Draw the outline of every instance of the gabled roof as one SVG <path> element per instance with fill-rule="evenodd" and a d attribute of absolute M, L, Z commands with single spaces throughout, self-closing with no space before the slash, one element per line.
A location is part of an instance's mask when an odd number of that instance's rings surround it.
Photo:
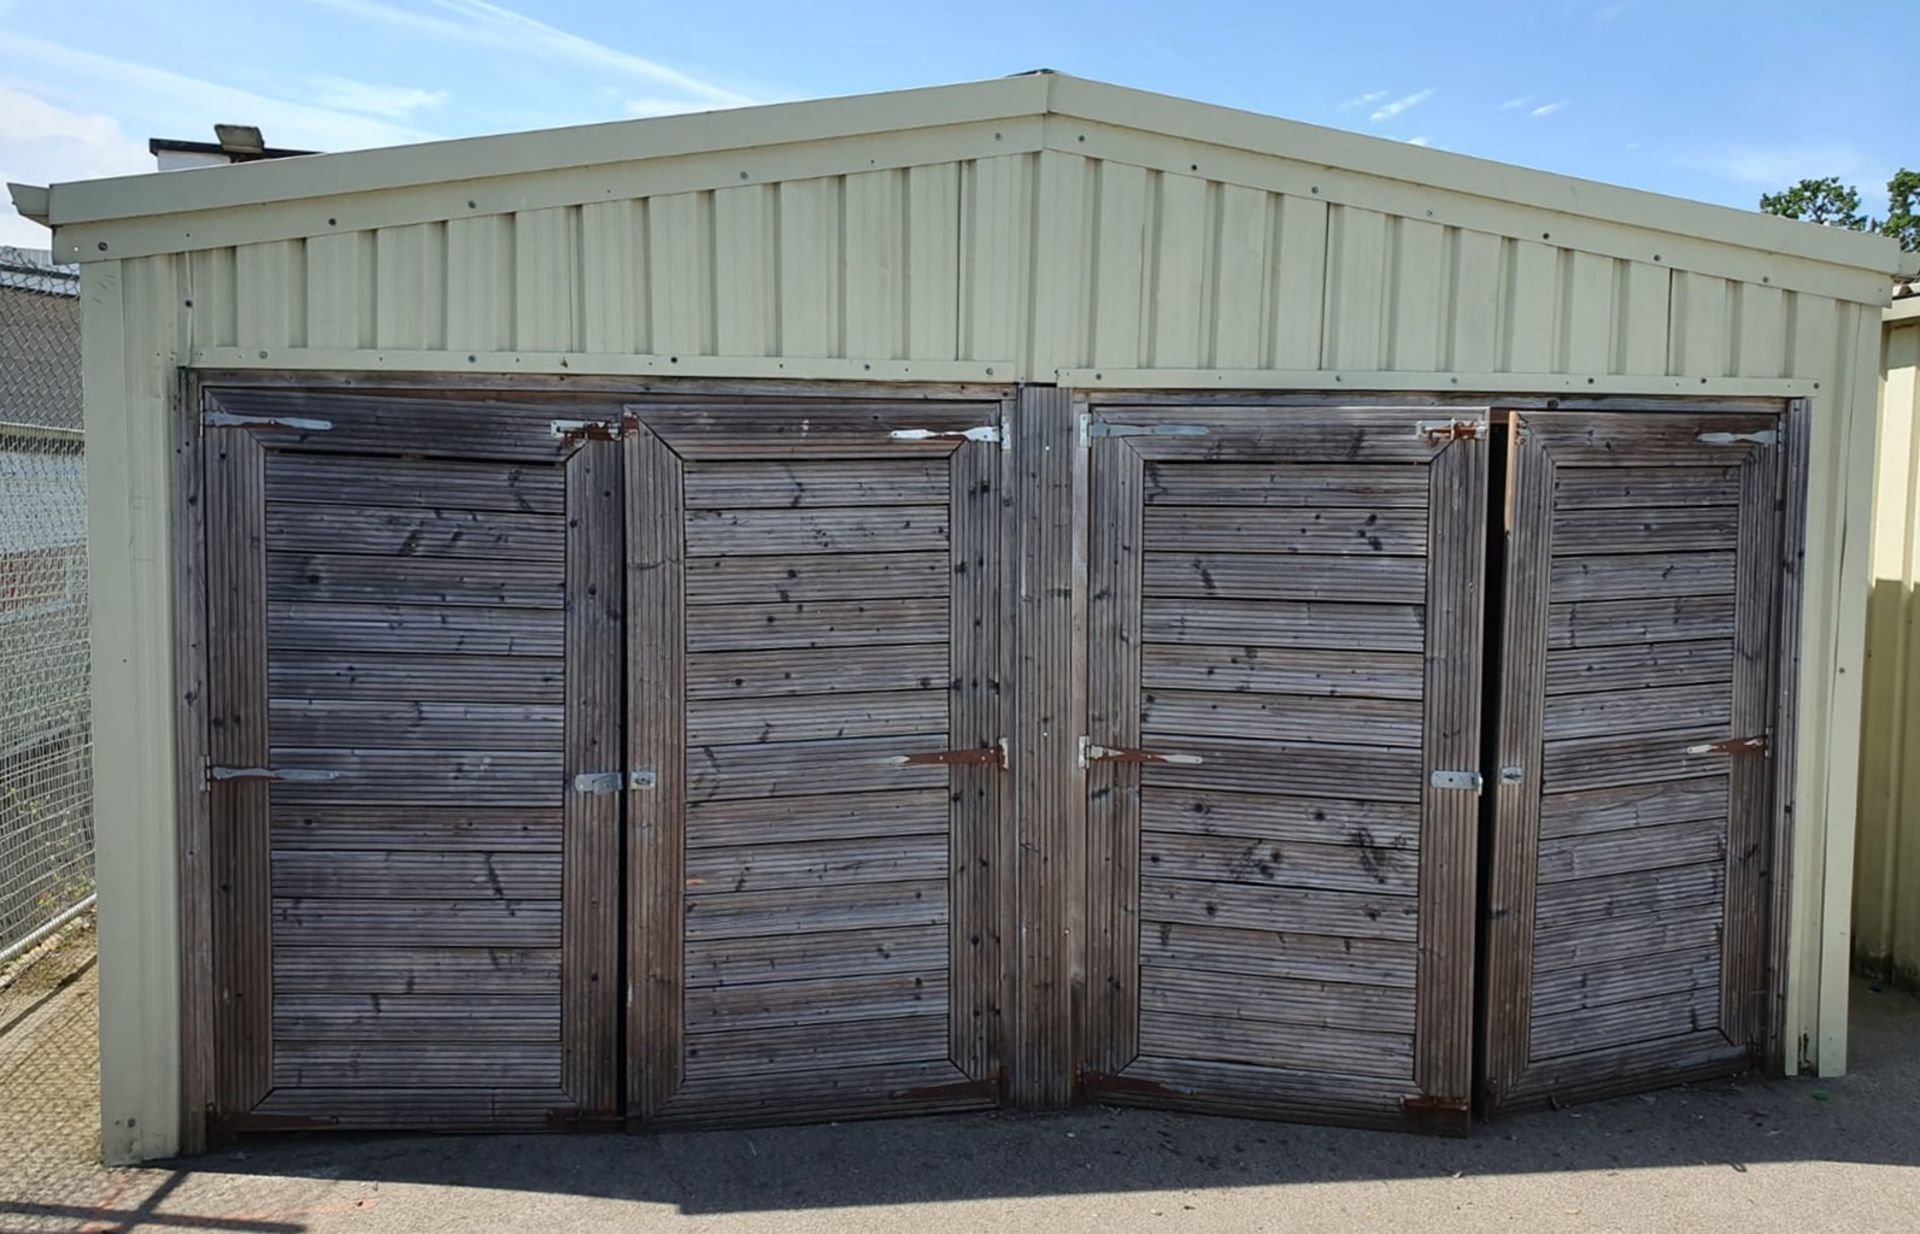
<path fill-rule="evenodd" d="M 1023 118 L 1087 121 L 1567 214 L 1883 274 L 1920 272 L 1920 261 L 1889 240 L 1509 165 L 1043 71 L 982 82 L 323 155 L 52 185 L 46 219 L 55 228 L 443 183 Z M 71 252 L 56 242 L 61 257 L 97 260 L 114 254 Z"/>

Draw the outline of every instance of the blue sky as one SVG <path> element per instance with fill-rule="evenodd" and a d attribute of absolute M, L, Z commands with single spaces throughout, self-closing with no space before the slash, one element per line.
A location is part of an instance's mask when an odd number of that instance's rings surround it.
<path fill-rule="evenodd" d="M 1911 79 L 1910 23 L 1890 15 L 1896 6 L 1840 6 L 1760 0 L 1371 0 L 1367 3 L 1095 3 L 737 2 L 733 0 L 274 0 L 224 4 L 208 0 L 0 0 L 0 178 L 38 183 L 148 170 L 147 137 L 210 139 L 214 121 L 261 124 L 272 144 L 332 150 L 968 80 L 1041 67 L 1505 161 L 1742 207 L 1800 176 L 1839 175 L 1860 184 L 1871 209 L 1895 166 L 1920 164 Z M 46 233 L 0 206 L 0 243 L 44 245 Z"/>

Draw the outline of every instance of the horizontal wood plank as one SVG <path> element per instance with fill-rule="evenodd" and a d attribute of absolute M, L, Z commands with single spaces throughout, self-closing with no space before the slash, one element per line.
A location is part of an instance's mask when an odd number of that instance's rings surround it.
<path fill-rule="evenodd" d="M 1153 597 L 1405 604 L 1424 604 L 1426 564 L 1423 558 L 1380 555 L 1356 558 L 1274 553 L 1198 553 L 1186 551 L 1155 551 L 1142 554 L 1142 594 Z"/>
<path fill-rule="evenodd" d="M 1532 1014 L 1536 1017 L 1611 1005 L 1650 996 L 1721 987 L 1722 950 L 1717 942 L 1666 952 L 1632 956 L 1540 973 L 1533 984 Z"/>
<path fill-rule="evenodd" d="M 939 752 L 949 747 L 944 733 L 749 745 L 689 747 L 686 753 L 686 786 L 690 802 L 811 794 L 830 784 L 843 794 L 932 787 L 948 783 L 949 769 L 939 764 L 902 765 L 898 760 L 906 756 Z"/>
<path fill-rule="evenodd" d="M 944 925 L 948 919 L 947 883 L 945 879 L 758 892 L 728 893 L 688 898 L 686 905 L 685 936 L 689 945 L 703 940 L 770 935 L 793 935 L 820 932 Z"/>
<path fill-rule="evenodd" d="M 1565 738 L 1615 736 L 1637 733 L 1724 726 L 1732 720 L 1732 689 L 1727 681 L 1702 684 L 1664 686 L 1553 696 L 1548 697 L 1544 710 L 1543 733 L 1549 742 Z"/>
<path fill-rule="evenodd" d="M 1548 644 L 1551 649 L 1598 647 L 1679 641 L 1732 639 L 1735 615 L 1735 598 L 1730 592 L 1718 595 L 1619 599 L 1550 604 L 1548 614 Z"/>
<path fill-rule="evenodd" d="M 1533 966 L 1536 983 L 1551 973 L 1572 969 L 1584 970 L 1598 964 L 1637 961 L 1658 953 L 1718 946 L 1724 931 L 1724 909 L 1710 896 L 1680 909 L 1636 912 L 1602 919 L 1541 920 L 1536 924 Z"/>
<path fill-rule="evenodd" d="M 1200 836 L 1268 837 L 1313 844 L 1341 844 L 1411 853 L 1419 846 L 1420 806 L 1409 802 L 1392 803 L 1325 797 L 1291 797 L 1194 789 L 1178 790 L 1153 787 L 1141 790 L 1141 826 L 1148 830 Z"/>
<path fill-rule="evenodd" d="M 944 732 L 948 727 L 948 692 L 930 689 L 902 691 L 823 695 L 800 695 L 784 698 L 756 697 L 694 700 L 687 706 L 686 739 L 691 745 L 728 745 L 787 742 L 902 733 Z"/>
<path fill-rule="evenodd" d="M 1606 1006 L 1535 1015 L 1530 1026 L 1530 1057 L 1545 1059 L 1688 1034 L 1718 1026 L 1721 994 L 1716 986 L 1680 991 Z"/>
<path fill-rule="evenodd" d="M 691 556 L 757 556 L 923 552 L 944 550 L 948 543 L 948 505 L 922 506 L 809 507 L 798 509 L 695 510 L 688 513 L 685 528 L 685 550 Z"/>
<path fill-rule="evenodd" d="M 884 1018 L 946 1015 L 948 980 L 943 967 L 919 972 L 869 974 L 820 980 L 804 980 L 690 988 L 684 994 L 688 1035 L 717 1031 L 767 1030 L 812 1025 L 827 1033 L 840 1023 Z"/>
<path fill-rule="evenodd" d="M 1192 690 L 1251 693 L 1281 696 L 1318 695 L 1413 701 L 1421 699 L 1424 688 L 1424 658 L 1416 653 L 1359 653 L 1338 650 L 1261 648 L 1244 646 L 1148 644 L 1141 652 L 1141 685 L 1149 691 Z"/>
<path fill-rule="evenodd" d="M 565 661 L 559 657 L 505 656 L 455 656 L 361 653 L 289 652 L 273 651 L 269 658 L 268 689 L 273 697 L 292 699 L 512 702 L 546 706 L 563 702 Z"/>
<path fill-rule="evenodd" d="M 1359 744 L 1418 749 L 1422 740 L 1423 712 L 1419 701 L 1328 695 L 1269 694 L 1226 690 L 1155 690 L 1142 696 L 1142 725 L 1156 732 L 1203 736 Z"/>
<path fill-rule="evenodd" d="M 457 607 L 371 603 L 314 603 L 291 601 L 268 606 L 268 643 L 276 660 L 287 651 L 307 650 L 332 653 L 429 654 L 439 657 L 558 657 L 564 653 L 564 613 L 552 608 Z"/>
<path fill-rule="evenodd" d="M 1540 833 L 1542 841 L 1701 820 L 1726 818 L 1729 802 L 1727 778 L 1721 774 L 1696 779 L 1598 788 L 1578 792 L 1553 794 L 1542 798 Z"/>
<path fill-rule="evenodd" d="M 362 602 L 464 606 L 501 606 L 558 609 L 564 606 L 564 561 L 480 561 L 461 559 L 419 559 L 326 553 L 269 553 L 267 560 L 269 602 Z"/>
<path fill-rule="evenodd" d="M 1144 830 L 1141 837 L 1142 870 L 1157 878 L 1197 879 L 1212 882 L 1350 890 L 1383 895 L 1416 895 L 1419 887 L 1414 853 L 1384 848 L 1312 844 L 1268 838 L 1184 835 Z"/>
<path fill-rule="evenodd" d="M 945 786 L 849 796 L 838 793 L 689 803 L 686 812 L 686 845 L 688 850 L 744 844 L 801 842 L 887 836 L 944 835 L 949 831 L 951 802 Z"/>
<path fill-rule="evenodd" d="M 498 1042 L 462 1041 L 455 1050 L 443 1042 L 401 1042 L 353 1043 L 276 1040 L 272 1068 L 274 1085 L 313 1088 L 446 1088 L 518 1085 L 559 1088 L 562 1052 L 559 1041 L 546 1042 Z"/>
<path fill-rule="evenodd" d="M 1735 552 L 1723 552 L 1618 554 L 1554 558 L 1551 569 L 1550 594 L 1554 603 L 1617 599 L 1641 600 L 1678 596 L 1722 596 L 1732 594 L 1735 580 Z"/>
<path fill-rule="evenodd" d="M 945 1060 L 948 1052 L 948 1025 L 943 1015 L 923 1014 L 876 1019 L 834 1022 L 828 1031 L 811 1022 L 785 1027 L 758 1027 L 734 1031 L 687 1034 L 685 1049 L 685 1074 L 694 1083 L 710 1077 L 737 1077 L 834 1070 L 863 1065 Z"/>
<path fill-rule="evenodd" d="M 564 708 L 555 704 L 272 698 L 269 705 L 269 732 L 276 743 L 303 748 L 373 746 L 395 749 L 492 750 L 561 750 L 564 737 Z"/>
<path fill-rule="evenodd" d="M 1142 966 L 1264 976 L 1294 980 L 1316 980 L 1410 989 L 1414 988 L 1418 953 L 1411 942 L 1193 924 L 1149 919 L 1141 924 L 1140 955 Z"/>
<path fill-rule="evenodd" d="M 559 900 L 509 901 L 488 898 L 474 901 L 351 899 L 274 900 L 272 910 L 274 946 L 379 948 L 403 941 L 410 947 L 559 948 L 561 909 Z"/>
<path fill-rule="evenodd" d="M 1416 938 L 1417 900 L 1350 892 L 1163 879 L 1143 876 L 1140 899 L 1141 918 L 1170 923 L 1324 935 L 1339 938 L 1374 939 L 1410 943 Z"/>
<path fill-rule="evenodd" d="M 276 1048 L 290 1042 L 447 1042 L 450 1054 L 459 1054 L 470 1044 L 514 1042 L 559 1042 L 561 1025 L 561 1001 L 558 990 L 542 995 L 469 994 L 307 993 L 276 992 L 273 1008 L 273 1029 Z"/>
<path fill-rule="evenodd" d="M 950 634 L 948 601 L 943 597 L 735 605 L 715 608 L 690 625 L 686 638 L 687 651 L 696 652 L 889 645 L 946 641 Z"/>
<path fill-rule="evenodd" d="M 822 506 L 931 505 L 947 500 L 951 486 L 950 465 L 946 457 L 884 459 L 759 462 L 690 460 L 683 467 L 684 504 L 691 510 L 762 508 L 799 509 Z"/>
<path fill-rule="evenodd" d="M 558 994 L 561 977 L 561 953 L 557 948 L 467 947 L 429 947 L 410 944 L 354 947 L 278 945 L 273 948 L 273 978 L 276 994 L 335 994 L 524 996 Z"/>
<path fill-rule="evenodd" d="M 784 936 L 705 939 L 689 942 L 684 950 L 687 988 L 739 985 L 772 981 L 814 981 L 863 975 L 936 971 L 948 962 L 948 928 L 937 923 L 911 926 L 807 933 Z"/>
<path fill-rule="evenodd" d="M 685 595 L 688 606 L 815 602 L 835 600 L 931 597 L 947 597 L 950 587 L 951 564 L 948 552 L 858 554 L 849 556 L 819 555 L 700 557 L 685 562 Z"/>
<path fill-rule="evenodd" d="M 1429 504 L 1429 478 L 1424 468 L 1399 464 L 1302 465 L 1281 463 L 1194 463 L 1149 461 L 1144 468 L 1144 499 L 1147 505 L 1194 506 L 1217 505 L 1388 508 L 1416 508 L 1424 511 Z"/>
<path fill-rule="evenodd" d="M 951 863 L 946 836 L 881 837 L 699 849 L 689 852 L 685 862 L 687 894 L 694 895 L 907 880 L 916 881 L 946 877 Z"/>
<path fill-rule="evenodd" d="M 289 805 L 442 804 L 455 792 L 459 800 L 482 807 L 545 806 L 559 802 L 567 790 L 561 751 L 470 751 L 273 747 L 270 764 L 274 769 L 332 773 L 336 779 L 312 782 L 276 782 L 270 793 L 275 810 Z"/>
<path fill-rule="evenodd" d="M 937 691 L 944 697 L 951 680 L 951 653 L 946 643 L 854 648 L 793 648 L 768 651 L 712 652 L 687 656 L 685 674 L 687 696 L 691 701 L 890 691 Z"/>
<path fill-rule="evenodd" d="M 402 807 L 321 805 L 275 810 L 270 827 L 274 850 L 407 850 L 484 852 L 507 851 L 556 852 L 562 848 L 562 811 L 559 807 L 491 809 L 444 805 Z"/>
<path fill-rule="evenodd" d="M 1543 886 L 1564 881 L 1721 860 L 1726 856 L 1727 823 L 1724 817 L 1659 826 L 1541 840 L 1539 852 L 1538 882 Z"/>
<path fill-rule="evenodd" d="M 306 900 L 381 897 L 396 900 L 516 901 L 560 898 L 561 890 L 561 859 L 558 853 L 520 852 L 379 852 L 288 850 L 272 854 L 272 886 L 276 897 Z"/>
<path fill-rule="evenodd" d="M 1706 776 L 1725 771 L 1729 757 L 1750 757 L 1754 755 L 1690 754 L 1693 747 L 1725 740 L 1733 736 L 1725 723 L 1709 727 L 1671 730 L 1650 734 L 1570 738 L 1548 741 L 1543 746 L 1543 785 L 1548 794 Z"/>
<path fill-rule="evenodd" d="M 1373 1032 L 1246 1019 L 1191 1010 L 1169 1010 L 1156 1006 L 1143 1008 L 1140 1017 L 1140 1047 L 1144 1053 L 1277 1066 L 1344 1076 L 1364 1075 L 1410 1081 L 1413 1074 L 1413 1033 Z"/>
<path fill-rule="evenodd" d="M 546 562 L 564 559 L 566 520 L 556 515 L 378 505 L 336 507 L 269 501 L 266 507 L 265 537 L 269 554 L 343 553 L 423 560 L 472 559 L 486 561 L 511 560 Z"/>
<path fill-rule="evenodd" d="M 1724 895 L 1725 871 L 1723 863 L 1712 863 L 1632 872 L 1542 884 L 1536 894 L 1537 920 L 1556 924 L 1627 917 L 1720 904 Z"/>
<path fill-rule="evenodd" d="M 565 514 L 564 471 L 560 466 L 517 465 L 437 459 L 417 459 L 270 451 L 265 458 L 266 494 L 270 500 L 357 508 L 367 506 L 408 507 L 413 509 L 494 511 L 556 515 Z"/>
<path fill-rule="evenodd" d="M 1370 747 L 1184 738 L 1143 731 L 1143 742 L 1148 750 L 1200 759 L 1199 763 L 1147 763 L 1141 768 L 1142 784 L 1147 787 L 1271 793 L 1286 796 L 1325 796 L 1342 800 L 1360 796 L 1371 801 L 1408 802 L 1421 800 L 1424 777 L 1420 751 Z"/>
<path fill-rule="evenodd" d="M 1619 466 L 1561 467 L 1554 472 L 1553 509 L 1571 511 L 1617 508 L 1639 509 L 1650 507 L 1737 505 L 1741 496 L 1740 466 L 1734 465 L 1688 467 L 1684 466 L 1652 467 Z"/>
<path fill-rule="evenodd" d="M 1426 508 L 1347 508 L 1151 506 L 1143 518 L 1143 541 L 1146 551 L 1262 554 L 1289 553 L 1346 556 L 1424 556 L 1427 544 Z"/>
<path fill-rule="evenodd" d="M 1203 644 L 1366 651 L 1419 652 L 1424 648 L 1425 613 L 1422 605 L 1218 599 L 1210 597 L 1169 598 L 1147 597 L 1142 606 L 1140 636 L 1145 643 Z"/>
<path fill-rule="evenodd" d="M 1141 1004 L 1143 1014 L 1150 1010 L 1174 1013 L 1215 1015 L 1238 1020 L 1411 1034 L 1414 1029 L 1416 994 L 1410 989 L 1312 981 L 1287 980 L 1249 974 L 1152 967 L 1142 971 Z"/>
<path fill-rule="evenodd" d="M 1555 556 L 1607 554 L 1734 551 L 1739 543 L 1739 505 L 1719 506 L 1643 507 L 1556 511 L 1551 549 Z"/>
<path fill-rule="evenodd" d="M 1547 657 L 1546 690 L 1548 697 L 1602 691 L 1622 691 L 1707 683 L 1730 683 L 1733 676 L 1733 645 L 1731 639 L 1702 641 L 1652 642 L 1549 650 Z"/>

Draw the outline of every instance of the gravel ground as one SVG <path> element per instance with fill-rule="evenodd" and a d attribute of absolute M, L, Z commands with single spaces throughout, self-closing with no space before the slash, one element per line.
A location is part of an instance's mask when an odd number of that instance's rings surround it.
<path fill-rule="evenodd" d="M 212 1230 L 251 1234 L 348 1232 L 721 1230 L 773 1234 L 901 1229 L 1086 1231 L 1565 1230 L 1913 1231 L 1920 1221 L 1920 1000 L 1859 985 L 1854 1000 L 1855 1073 L 1840 1080 L 1730 1081 L 1501 1120 L 1460 1141 L 1095 1108 L 1057 1115 L 1004 1114 L 676 1136 L 320 1136 L 258 1138 L 186 1163 L 108 1171 L 95 1160 L 92 970 L 67 962 L 21 1015 L 20 999 L 0 999 L 0 1070 L 0 1231 Z"/>

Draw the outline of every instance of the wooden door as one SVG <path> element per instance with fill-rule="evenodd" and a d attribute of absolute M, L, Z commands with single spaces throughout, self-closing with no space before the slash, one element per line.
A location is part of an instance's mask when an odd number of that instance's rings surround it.
<path fill-rule="evenodd" d="M 630 764 L 643 787 L 631 792 L 629 1116 L 647 1124 L 797 1121 L 990 1106 L 1001 1094 L 1001 926 L 1008 872 L 1001 678 L 1004 564 L 998 549 L 1007 464 L 1000 442 L 1002 404 L 789 399 L 630 406 L 624 441 L 629 499 Z"/>
<path fill-rule="evenodd" d="M 209 395 L 204 421 L 204 520 L 207 560 L 210 853 L 214 989 L 212 1091 L 216 1127 L 535 1128 L 617 1114 L 619 796 L 595 792 L 591 773 L 619 766 L 622 532 L 619 447 L 557 436 L 551 409 L 498 402 L 226 389 Z"/>
<path fill-rule="evenodd" d="M 1491 1106 L 1628 1091 L 1748 1065 L 1766 1034 L 1766 967 L 1781 528 L 1782 454 L 1774 416 L 1526 413 L 1512 417 L 1498 802 L 1487 926 L 1487 1097 Z"/>
<path fill-rule="evenodd" d="M 1487 448 L 1482 411 L 1198 406 L 1098 406 L 1090 417 L 1089 733 L 1086 746 L 1091 884 L 1085 1089 L 1105 1099 L 1304 1120 L 1465 1128 L 1471 1084 L 1474 909 Z"/>

